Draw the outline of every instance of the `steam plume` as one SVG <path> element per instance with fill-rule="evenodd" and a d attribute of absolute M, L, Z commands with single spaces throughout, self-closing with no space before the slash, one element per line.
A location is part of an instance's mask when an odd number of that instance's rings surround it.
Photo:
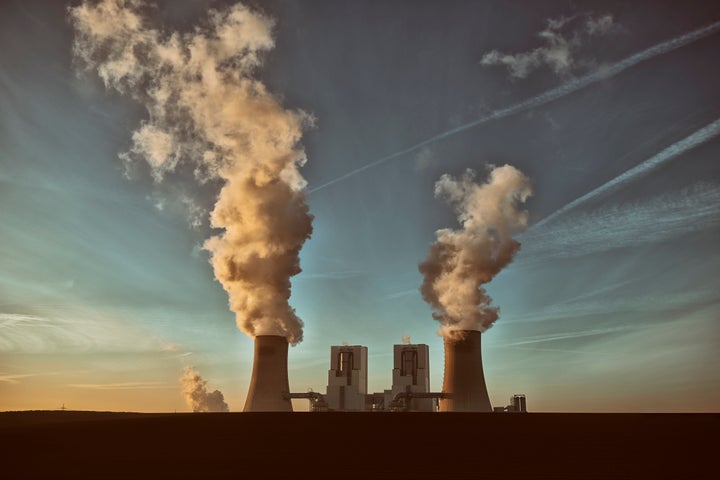
<path fill-rule="evenodd" d="M 288 303 L 291 288 L 290 277 L 300 272 L 298 254 L 313 229 L 303 190 L 306 184 L 298 169 L 307 160 L 299 143 L 303 127 L 312 123 L 312 118 L 304 112 L 284 110 L 279 102 L 254 75 L 262 61 L 262 54 L 274 46 L 271 19 L 240 4 L 221 10 L 210 10 L 207 22 L 189 33 L 163 32 L 151 27 L 144 13 L 152 8 L 140 0 L 102 0 L 94 4 L 86 2 L 68 11 L 76 33 L 73 53 L 81 69 L 96 70 L 106 87 L 130 96 L 144 105 L 149 116 L 132 135 L 133 146 L 120 157 L 127 162 L 143 160 L 149 165 L 154 179 L 160 182 L 179 166 L 191 167 L 199 183 L 218 179 L 223 184 L 210 217 L 211 226 L 223 232 L 207 240 L 203 248 L 211 252 L 215 275 L 228 293 L 231 310 L 235 312 L 238 327 L 252 337 L 259 334 L 282 335 L 292 343 L 301 341 L 303 324 Z"/>
<path fill-rule="evenodd" d="M 457 330 L 486 330 L 498 319 L 498 307 L 491 307 L 491 299 L 482 286 L 487 283 L 512 260 L 521 244 L 511 237 L 527 228 L 528 212 L 518 210 L 518 204 L 524 202 L 532 194 L 529 178 L 511 165 L 499 167 L 491 167 L 487 181 L 483 183 L 475 183 L 475 172 L 469 169 L 460 177 L 456 179 L 445 173 L 435 185 L 435 196 L 445 199 L 455 210 L 461 225 L 460 230 L 442 229 L 436 232 L 437 241 L 431 245 L 427 259 L 418 267 L 424 278 L 420 291 L 424 299 L 434 310 L 433 317 L 441 323 L 439 334 L 450 337 Z"/>
<path fill-rule="evenodd" d="M 207 383 L 199 374 L 194 367 L 189 366 L 185 366 L 183 375 L 180 379 L 183 389 L 182 393 L 188 406 L 195 412 L 228 412 L 229 410 L 227 403 L 225 403 L 223 394 L 218 389 L 212 392 L 208 392 L 206 387 Z"/>

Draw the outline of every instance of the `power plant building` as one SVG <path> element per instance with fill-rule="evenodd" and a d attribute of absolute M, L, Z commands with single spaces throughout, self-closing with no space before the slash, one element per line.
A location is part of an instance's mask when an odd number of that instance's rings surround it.
<path fill-rule="evenodd" d="M 431 398 L 413 398 L 412 394 L 422 393 L 426 394 L 430 392 L 429 359 L 429 347 L 425 344 L 396 344 L 393 348 L 394 366 L 392 373 L 392 389 L 386 394 L 385 405 L 390 405 L 393 399 L 402 393 L 409 394 L 409 400 L 408 410 L 430 412 L 435 411 L 435 400 Z"/>
<path fill-rule="evenodd" d="M 517 394 L 512 397 L 510 405 L 493 409 L 490 403 L 484 377 L 480 344 L 481 332 L 472 330 L 461 331 L 444 339 L 445 357 L 442 392 L 432 392 L 430 387 L 429 360 L 429 346 L 425 344 L 397 344 L 393 346 L 392 388 L 378 393 L 368 393 L 368 347 L 359 345 L 331 346 L 326 395 L 315 392 L 290 393 L 288 377 L 288 343 L 286 337 L 273 335 L 259 335 L 255 337 L 253 368 L 248 394 L 244 408 L 244 412 L 293 411 L 291 399 L 309 399 L 312 411 L 382 411 L 443 412 L 527 412 L 525 395 Z"/>
<path fill-rule="evenodd" d="M 368 350 L 366 346 L 355 345 L 351 346 L 331 346 L 331 364 L 328 373 L 328 381 L 326 399 L 327 406 L 330 410 L 347 411 L 360 411 L 365 410 L 368 378 L 367 371 Z"/>

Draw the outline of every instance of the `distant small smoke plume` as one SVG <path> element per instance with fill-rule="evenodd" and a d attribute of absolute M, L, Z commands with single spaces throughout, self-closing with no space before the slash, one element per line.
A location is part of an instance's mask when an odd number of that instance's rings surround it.
<path fill-rule="evenodd" d="M 221 10 L 210 10 L 208 21 L 188 33 L 166 32 L 153 28 L 144 14 L 154 8 L 143 0 L 102 0 L 96 3 L 85 2 L 69 10 L 69 17 L 75 29 L 74 56 L 81 69 L 96 71 L 107 87 L 132 97 L 145 106 L 148 116 L 132 135 L 133 146 L 120 157 L 130 165 L 142 159 L 150 167 L 155 182 L 163 181 L 179 168 L 191 171 L 199 184 L 218 179 L 222 185 L 210 217 L 211 226 L 223 232 L 206 241 L 204 248 L 211 252 L 215 275 L 228 293 L 231 310 L 235 312 L 238 327 L 249 335 L 268 334 L 285 336 L 291 344 L 301 341 L 303 324 L 288 303 L 291 289 L 290 278 L 300 272 L 298 253 L 313 230 L 303 190 L 306 184 L 298 169 L 307 160 L 299 142 L 303 128 L 313 123 L 312 117 L 301 111 L 286 110 L 255 76 L 263 54 L 274 46 L 271 19 L 240 4 Z"/>
<path fill-rule="evenodd" d="M 431 245 L 428 258 L 418 267 L 424 278 L 421 290 L 422 296 L 434 310 L 433 317 L 441 323 L 440 335 L 447 336 L 458 330 L 474 330 L 485 331 L 498 319 L 498 308 L 491 306 L 491 299 L 482 286 L 492 280 L 496 274 L 510 262 L 521 244 L 512 237 L 526 229 L 528 213 L 518 209 L 518 204 L 525 202 L 532 192 L 529 178 L 512 166 L 506 165 L 501 167 L 491 167 L 487 181 L 483 183 L 475 183 L 475 172 L 468 169 L 462 177 L 456 179 L 446 174 L 435 184 L 435 196 L 445 199 L 455 210 L 461 225 L 460 230 L 442 229 L 436 232 L 437 241 Z"/>
<path fill-rule="evenodd" d="M 194 367 L 186 366 L 183 375 L 180 379 L 183 389 L 182 393 L 188 406 L 195 412 L 228 412 L 229 410 L 227 403 L 225 403 L 223 394 L 218 389 L 212 392 L 208 392 L 206 387 L 207 383 L 199 374 Z"/>

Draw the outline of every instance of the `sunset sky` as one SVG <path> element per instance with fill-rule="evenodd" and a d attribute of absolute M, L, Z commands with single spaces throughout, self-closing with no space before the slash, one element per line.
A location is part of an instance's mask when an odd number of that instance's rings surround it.
<path fill-rule="evenodd" d="M 487 165 L 512 165 L 531 178 L 533 194 L 525 204 L 530 222 L 514 261 L 486 286 L 501 316 L 483 336 L 483 361 L 492 405 L 505 405 L 513 393 L 526 393 L 529 411 L 720 411 L 720 62 L 720 2 L 595 1 L 272 1 L 244 3 L 274 21 L 274 47 L 263 53 L 255 75 L 286 109 L 309 114 L 301 141 L 308 161 L 301 169 L 314 231 L 300 252 L 301 273 L 293 277 L 290 304 L 304 323 L 304 340 L 289 349 L 290 390 L 326 392 L 330 346 L 346 342 L 369 347 L 369 391 L 391 388 L 392 346 L 409 334 L 412 342 L 430 345 L 432 391 L 442 387 L 443 353 L 439 325 L 418 291 L 423 279 L 418 270 L 438 229 L 459 227 L 454 211 L 434 195 L 434 184 L 444 174 L 459 175 L 471 167 L 483 178 Z M 119 156 L 133 148 L 133 134 L 149 116 L 143 103 L 105 87 L 95 71 L 81 72 L 73 52 L 74 29 L 67 10 L 81 2 L 5 0 L 0 7 L 0 410 L 57 409 L 187 412 L 179 381 L 185 365 L 194 365 L 212 389 L 222 390 L 231 411 L 242 411 L 252 366 L 253 340 L 236 327 L 225 290 L 214 276 L 204 241 L 219 232 L 208 223 L 220 183 L 154 179 L 146 164 L 126 165 Z M 208 9 L 222 10 L 236 2 L 204 0 L 163 1 L 145 13 L 153 29 L 186 32 L 207 23 Z"/>

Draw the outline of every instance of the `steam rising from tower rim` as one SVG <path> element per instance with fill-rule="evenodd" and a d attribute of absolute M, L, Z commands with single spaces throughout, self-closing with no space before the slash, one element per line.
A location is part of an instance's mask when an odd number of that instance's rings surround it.
<path fill-rule="evenodd" d="M 228 293 L 230 308 L 235 313 L 238 327 L 252 337 L 262 334 L 283 336 L 293 345 L 301 340 L 303 323 L 288 304 L 291 289 L 290 278 L 300 272 L 299 251 L 312 232 L 312 216 L 305 201 L 305 181 L 298 169 L 307 161 L 299 142 L 304 128 L 312 124 L 313 118 L 303 111 L 286 110 L 254 75 L 262 63 L 263 54 L 273 48 L 273 20 L 241 4 L 220 10 L 210 10 L 206 24 L 187 33 L 164 32 L 152 27 L 143 13 L 147 10 L 141 0 L 102 0 L 96 3 L 85 2 L 67 11 L 76 33 L 73 50 L 76 61 L 82 70 L 95 70 L 107 88 L 131 96 L 146 108 L 148 116 L 133 134 L 131 148 L 120 156 L 127 165 L 143 159 L 148 164 L 155 182 L 162 181 L 180 167 L 191 167 L 198 182 L 218 179 L 223 183 L 210 217 L 211 226 L 223 232 L 205 241 L 204 248 L 209 251 L 216 278 Z"/>
<path fill-rule="evenodd" d="M 427 259 L 418 267 L 424 278 L 420 290 L 423 298 L 434 310 L 433 317 L 442 324 L 438 333 L 445 337 L 463 337 L 463 331 L 472 330 L 485 331 L 497 320 L 499 309 L 491 305 L 492 301 L 483 286 L 494 278 L 512 260 L 521 244 L 512 237 L 525 230 L 528 220 L 528 212 L 517 208 L 533 193 L 529 178 L 510 164 L 499 167 L 488 165 L 488 179 L 480 184 L 475 181 L 476 173 L 470 169 L 457 179 L 445 173 L 435 184 L 435 196 L 443 199 L 454 209 L 462 228 L 455 230 L 446 228 L 436 231 L 436 240 L 430 247 Z"/>

